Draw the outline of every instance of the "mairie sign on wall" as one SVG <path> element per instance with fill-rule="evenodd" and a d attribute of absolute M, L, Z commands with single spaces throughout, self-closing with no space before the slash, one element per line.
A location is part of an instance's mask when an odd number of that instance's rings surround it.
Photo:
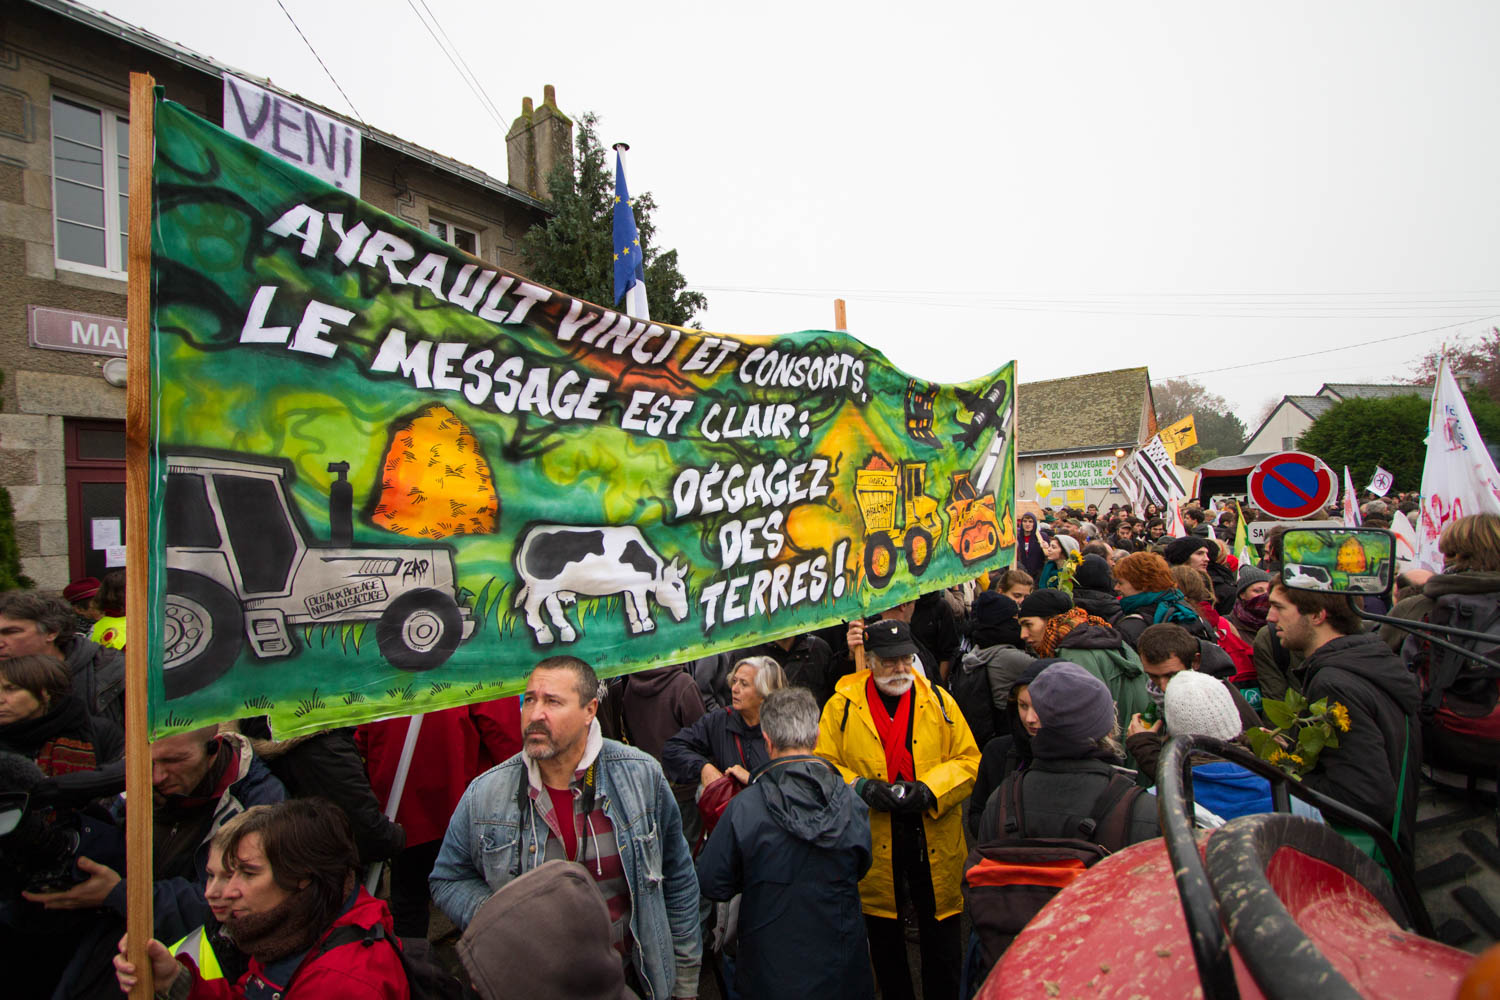
<path fill-rule="evenodd" d="M 514 694 L 532 665 L 547 655 L 575 654 L 608 675 L 676 662 L 840 621 L 1009 564 L 1013 536 L 1015 365 L 952 387 L 916 381 L 841 332 L 743 338 L 638 322 L 475 259 L 227 134 L 170 102 L 156 103 L 152 285 L 151 710 L 153 735 L 246 715 L 269 715 L 281 735 Z"/>

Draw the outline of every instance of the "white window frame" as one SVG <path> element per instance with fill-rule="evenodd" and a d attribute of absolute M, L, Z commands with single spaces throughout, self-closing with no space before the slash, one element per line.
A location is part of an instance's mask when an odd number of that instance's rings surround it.
<path fill-rule="evenodd" d="M 62 91 L 54 91 L 49 102 L 49 122 L 52 108 L 51 100 L 61 100 L 98 112 L 101 116 L 101 128 L 104 192 L 106 267 L 61 258 L 58 254 L 57 178 L 55 170 L 56 138 L 49 123 L 49 169 L 52 179 L 52 208 L 54 264 L 57 269 L 119 280 L 126 280 L 127 260 L 114 258 L 122 255 L 119 246 L 125 220 L 119 219 L 119 197 L 129 193 L 118 191 L 117 161 L 120 154 L 117 138 L 117 122 L 128 122 L 128 115 L 125 111 Z"/>
<path fill-rule="evenodd" d="M 446 227 L 451 237 L 454 231 L 463 231 L 473 236 L 475 248 L 473 252 L 476 257 L 482 256 L 483 245 L 481 232 L 477 227 L 473 227 L 466 223 L 457 222 L 448 217 L 430 212 L 428 220 L 429 228 L 434 223 L 440 224 Z M 453 239 L 444 239 L 433 234 L 429 229 L 429 234 L 441 239 L 456 249 L 460 249 Z"/>

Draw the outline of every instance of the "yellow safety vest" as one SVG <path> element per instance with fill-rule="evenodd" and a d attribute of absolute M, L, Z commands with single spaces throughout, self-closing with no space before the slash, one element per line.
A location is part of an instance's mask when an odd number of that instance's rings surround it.
<path fill-rule="evenodd" d="M 90 639 L 102 646 L 117 649 L 123 649 L 126 644 L 126 619 L 122 617 L 114 617 L 106 616 L 97 620 L 91 631 Z"/>
<path fill-rule="evenodd" d="M 223 979 L 224 975 L 218 962 L 209 937 L 201 926 L 172 946 L 171 951 L 174 956 L 185 955 L 193 959 L 198 969 L 201 978 L 205 980 Z"/>

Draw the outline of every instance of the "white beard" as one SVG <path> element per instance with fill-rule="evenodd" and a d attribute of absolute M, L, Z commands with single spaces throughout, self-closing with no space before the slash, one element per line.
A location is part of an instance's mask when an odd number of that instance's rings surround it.
<path fill-rule="evenodd" d="M 914 677 L 910 674 L 875 679 L 875 683 L 879 691 L 889 696 L 899 696 L 907 692 L 912 686 Z"/>

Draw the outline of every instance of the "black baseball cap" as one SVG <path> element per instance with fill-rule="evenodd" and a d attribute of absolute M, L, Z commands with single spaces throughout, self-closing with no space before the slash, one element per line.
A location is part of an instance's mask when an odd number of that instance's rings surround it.
<path fill-rule="evenodd" d="M 867 624 L 864 639 L 865 646 L 868 651 L 883 658 L 891 658 L 908 655 L 915 656 L 919 653 L 907 623 L 897 620 L 883 619 Z"/>

